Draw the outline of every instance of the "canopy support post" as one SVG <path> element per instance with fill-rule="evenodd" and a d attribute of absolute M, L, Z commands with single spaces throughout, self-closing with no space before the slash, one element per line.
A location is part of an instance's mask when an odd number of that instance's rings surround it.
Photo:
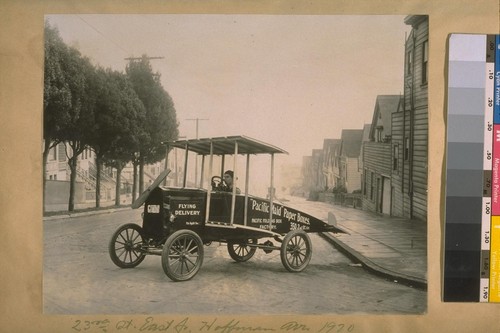
<path fill-rule="evenodd" d="M 269 222 L 269 231 L 272 231 L 272 226 L 273 206 L 273 199 L 274 177 L 274 153 L 271 153 L 271 169 L 269 197 L 270 197 L 270 203 Z"/>
<path fill-rule="evenodd" d="M 211 191 L 211 184 L 209 184 L 209 187 L 207 191 L 206 214 L 205 215 L 205 225 L 209 220 L 210 211 Z M 213 143 L 211 140 L 210 144 L 210 148 L 209 165 L 209 175 L 213 174 L 212 173 L 213 165 Z"/>
<path fill-rule="evenodd" d="M 238 141 L 235 141 L 234 149 L 233 166 L 233 185 L 231 203 L 231 214 L 230 225 L 233 225 L 234 221 L 235 208 L 235 204 L 237 185 L 237 169 L 236 171 L 237 166 L 238 146 Z"/>
<path fill-rule="evenodd" d="M 199 188 L 203 188 L 204 179 L 205 159 L 205 155 L 202 155 L 201 167 L 201 171 L 200 180 Z"/>
<path fill-rule="evenodd" d="M 250 154 L 247 154 L 246 165 L 246 169 L 245 188 L 245 194 L 244 213 L 244 223 L 245 227 L 247 225 L 248 211 L 248 200 L 249 180 L 249 176 L 250 158 Z"/>
<path fill-rule="evenodd" d="M 165 162 L 165 166 L 164 170 L 167 170 L 168 168 L 168 161 L 169 151 L 169 147 L 170 147 L 168 143 L 167 143 L 166 147 Z M 167 177 L 165 177 L 164 182 L 164 186 L 167 186 Z"/>
<path fill-rule="evenodd" d="M 187 142 L 186 141 L 185 148 L 185 154 L 184 169 L 183 186 L 185 189 L 187 182 L 187 172 L 188 160 L 189 146 Z"/>

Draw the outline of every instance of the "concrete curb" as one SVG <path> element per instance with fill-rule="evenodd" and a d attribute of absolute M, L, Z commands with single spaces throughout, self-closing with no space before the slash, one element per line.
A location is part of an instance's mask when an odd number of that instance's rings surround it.
<path fill-rule="evenodd" d="M 56 215 L 43 217 L 43 221 L 51 221 L 55 220 L 66 219 L 74 217 L 89 216 L 107 214 L 125 210 L 130 210 L 133 208 L 129 207 L 122 207 L 120 208 L 114 208 L 98 210 L 94 210 L 83 212 L 77 212 L 64 214 L 60 215 Z"/>
<path fill-rule="evenodd" d="M 361 263 L 365 269 L 373 273 L 388 279 L 397 281 L 398 283 L 402 283 L 409 286 L 424 290 L 427 290 L 427 280 L 419 277 L 412 276 L 387 269 L 377 264 L 365 256 L 364 256 L 357 251 L 353 249 L 343 242 L 328 233 L 320 233 L 320 235 L 331 243 L 340 251 L 349 257 L 353 261 Z"/>

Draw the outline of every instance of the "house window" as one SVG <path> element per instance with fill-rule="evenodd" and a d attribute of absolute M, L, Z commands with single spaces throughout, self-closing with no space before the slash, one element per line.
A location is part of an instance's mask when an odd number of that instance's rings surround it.
<path fill-rule="evenodd" d="M 383 135 L 383 126 L 378 126 L 376 129 L 376 142 L 382 142 L 383 140 L 382 133 Z"/>
<path fill-rule="evenodd" d="M 368 176 L 368 170 L 366 169 L 364 169 L 364 180 L 363 189 L 363 193 L 365 196 L 366 198 L 367 194 L 367 190 Z"/>
<path fill-rule="evenodd" d="M 398 170 L 398 166 L 399 150 L 399 145 L 397 144 L 396 143 L 393 147 L 393 170 L 396 171 Z"/>
<path fill-rule="evenodd" d="M 427 84 L 428 80 L 428 52 L 429 54 L 428 45 L 428 41 L 425 41 L 423 44 L 423 48 L 422 53 L 423 51 L 422 58 L 422 84 Z"/>
<path fill-rule="evenodd" d="M 407 138 L 406 136 L 405 140 L 404 155 L 404 159 L 405 161 L 409 160 L 410 141 L 408 136 Z"/>
<path fill-rule="evenodd" d="M 58 160 L 59 162 L 63 162 L 66 161 L 66 148 L 64 143 L 59 143 L 57 147 L 58 147 Z"/>
<path fill-rule="evenodd" d="M 374 172 L 371 172 L 371 176 L 370 189 L 370 200 L 374 201 L 373 200 L 374 196 L 374 192 L 375 178 Z"/>
<path fill-rule="evenodd" d="M 407 70 L 408 71 L 406 71 L 408 75 L 411 75 L 412 73 L 413 55 L 412 51 L 411 50 L 407 52 L 406 60 Z"/>
<path fill-rule="evenodd" d="M 57 160 L 57 146 L 55 146 L 51 148 L 49 152 L 49 160 L 53 161 Z"/>

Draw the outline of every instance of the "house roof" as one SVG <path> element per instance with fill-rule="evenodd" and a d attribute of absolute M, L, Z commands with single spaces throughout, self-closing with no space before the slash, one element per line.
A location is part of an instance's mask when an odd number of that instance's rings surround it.
<path fill-rule="evenodd" d="M 369 141 L 369 137 L 371 128 L 371 124 L 365 124 L 363 128 L 363 135 L 362 140 L 363 142 L 368 141 Z"/>
<path fill-rule="evenodd" d="M 322 155 L 323 151 L 322 149 L 313 149 L 312 152 L 312 157 L 315 158 L 320 157 Z"/>
<path fill-rule="evenodd" d="M 323 163 L 325 164 L 332 163 L 333 160 L 336 156 L 335 152 L 338 151 L 340 152 L 338 154 L 340 154 L 341 142 L 343 142 L 339 139 L 324 139 L 323 147 L 324 159 Z"/>
<path fill-rule="evenodd" d="M 405 24 L 410 25 L 413 27 L 417 26 L 421 23 L 429 19 L 427 15 L 409 15 L 405 17 L 404 22 Z"/>
<path fill-rule="evenodd" d="M 362 140 L 363 134 L 363 129 L 344 129 L 341 136 L 342 144 L 342 155 L 349 157 L 359 157 L 361 149 Z"/>
<path fill-rule="evenodd" d="M 329 151 L 333 149 L 341 144 L 341 140 L 339 139 L 324 139 L 323 147 L 323 151 Z"/>
<path fill-rule="evenodd" d="M 370 139 L 374 140 L 375 134 L 375 129 L 380 126 L 384 127 L 383 128 L 383 136 L 391 134 L 392 113 L 397 112 L 400 104 L 401 99 L 401 95 L 379 95 L 376 100 L 370 132 Z"/>

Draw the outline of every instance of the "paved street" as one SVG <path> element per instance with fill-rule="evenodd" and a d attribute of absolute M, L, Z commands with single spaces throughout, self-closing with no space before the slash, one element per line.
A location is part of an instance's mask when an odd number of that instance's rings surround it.
<path fill-rule="evenodd" d="M 337 314 L 360 313 L 391 313 L 418 314 L 426 311 L 426 292 L 377 277 L 356 265 L 339 252 L 327 241 L 315 234 L 310 234 L 313 245 L 313 258 L 305 271 L 297 274 L 287 272 L 282 265 L 278 251 L 267 255 L 260 249 L 249 262 L 235 263 L 230 258 L 225 245 L 215 243 L 205 247 L 205 259 L 200 271 L 191 281 L 174 283 L 163 273 L 159 256 L 149 256 L 135 269 L 120 269 L 111 262 L 107 249 L 109 239 L 119 225 L 131 222 L 140 223 L 140 210 L 124 210 L 106 214 L 44 221 L 44 314 L 153 314 L 157 313 L 170 314 L 194 313 L 203 314 Z M 321 216 L 328 213 L 320 209 Z"/>

